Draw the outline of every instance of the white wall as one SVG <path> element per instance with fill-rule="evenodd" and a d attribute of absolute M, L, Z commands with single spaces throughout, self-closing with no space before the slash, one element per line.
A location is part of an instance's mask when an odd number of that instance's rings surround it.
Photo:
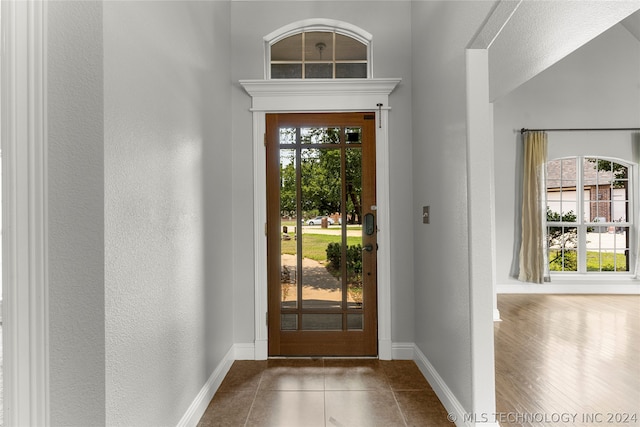
<path fill-rule="evenodd" d="M 97 2 L 48 2 L 48 75 L 48 223 L 49 233 L 48 238 L 49 308 L 50 418 L 52 426 L 97 426 L 105 424 L 104 255 L 104 225 L 103 202 L 104 188 L 103 165 L 103 137 L 102 4 Z"/>
<path fill-rule="evenodd" d="M 470 298 L 467 186 L 467 159 L 465 65 L 465 49 L 493 6 L 493 2 L 413 2 L 412 7 L 413 65 L 413 196 L 414 200 L 412 226 L 414 231 L 415 281 L 415 342 L 467 412 L 472 411 Z M 430 206 L 431 224 L 422 224 L 422 208 L 425 204 Z"/>
<path fill-rule="evenodd" d="M 640 42 L 621 25 L 617 25 L 502 98 L 496 101 L 494 107 L 495 149 L 497 284 L 517 283 L 517 259 L 513 256 L 518 252 L 516 236 L 520 233 L 519 218 L 519 194 L 521 183 L 518 165 L 522 162 L 522 145 L 518 128 L 557 128 L 640 127 Z M 616 132 L 564 133 L 549 133 L 549 159 L 579 155 L 593 155 L 606 156 L 633 161 L 632 140 L 629 132 Z"/>
<path fill-rule="evenodd" d="M 233 101 L 233 191 L 235 196 L 233 208 L 234 262 L 234 338 L 237 343 L 254 342 L 254 311 L 253 230 L 252 117 L 249 111 L 250 98 L 237 83 L 240 79 L 264 79 L 264 60 L 263 37 L 286 24 L 309 18 L 327 18 L 345 21 L 360 27 L 373 35 L 374 77 L 401 77 L 403 81 L 390 97 L 390 190 L 391 242 L 392 340 L 398 342 L 413 342 L 413 235 L 411 227 L 407 226 L 412 220 L 411 205 L 412 169 L 411 96 L 411 2 L 378 1 L 368 2 L 281 2 L 232 2 Z"/>
<path fill-rule="evenodd" d="M 228 2 L 155 2 L 104 2 L 105 236 L 106 419 L 107 425 L 176 425 L 223 357 L 232 348 L 233 296 L 232 254 L 235 243 L 231 233 L 232 222 L 230 101 L 229 34 L 230 8 Z"/>

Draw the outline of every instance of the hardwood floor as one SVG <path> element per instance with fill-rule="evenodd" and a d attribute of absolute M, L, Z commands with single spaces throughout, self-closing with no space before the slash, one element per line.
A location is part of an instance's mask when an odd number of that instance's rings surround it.
<path fill-rule="evenodd" d="M 585 426 L 640 426 L 640 296 L 586 295 L 498 295 L 498 305 L 503 321 L 495 324 L 496 393 L 498 422 L 503 426 L 562 426 L 566 425 Z"/>

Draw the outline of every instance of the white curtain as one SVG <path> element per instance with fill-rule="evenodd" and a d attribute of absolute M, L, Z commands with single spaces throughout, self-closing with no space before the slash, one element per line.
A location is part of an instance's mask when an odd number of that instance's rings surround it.
<path fill-rule="evenodd" d="M 549 275 L 545 224 L 546 226 L 546 188 L 545 177 L 547 153 L 547 136 L 546 132 L 535 131 L 537 132 L 527 132 L 524 136 L 524 153 L 522 207 L 522 238 L 519 257 L 519 274 L 518 279 L 523 282 L 542 283 L 549 280 Z"/>
<path fill-rule="evenodd" d="M 634 200 L 636 206 L 635 209 L 634 227 L 635 231 L 635 254 L 636 258 L 635 267 L 635 279 L 640 279 L 640 208 L 638 205 L 640 200 L 637 200 L 637 195 L 640 194 L 640 189 L 636 188 L 640 184 L 640 180 L 638 177 L 634 177 L 634 192 L 636 196 Z M 632 136 L 633 151 L 635 163 L 639 165 L 634 169 L 640 174 L 640 133 L 634 133 Z"/>

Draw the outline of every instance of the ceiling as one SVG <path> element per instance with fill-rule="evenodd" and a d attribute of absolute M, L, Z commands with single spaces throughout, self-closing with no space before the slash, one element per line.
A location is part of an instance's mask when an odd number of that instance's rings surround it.
<path fill-rule="evenodd" d="M 498 3 L 493 12 L 469 47 L 489 50 L 490 89 L 490 97 L 492 101 L 508 93 L 528 80 L 615 25 L 621 22 L 636 38 L 640 39 L 640 1 L 559 1 L 503 0 Z"/>

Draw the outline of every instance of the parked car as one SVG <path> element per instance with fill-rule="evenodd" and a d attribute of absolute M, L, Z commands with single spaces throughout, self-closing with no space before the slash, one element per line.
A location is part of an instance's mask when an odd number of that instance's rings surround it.
<path fill-rule="evenodd" d="M 307 225 L 321 225 L 323 217 L 327 220 L 329 225 L 333 225 L 334 224 L 334 220 L 329 217 L 323 216 L 317 216 L 314 218 L 310 219 L 307 221 Z"/>

